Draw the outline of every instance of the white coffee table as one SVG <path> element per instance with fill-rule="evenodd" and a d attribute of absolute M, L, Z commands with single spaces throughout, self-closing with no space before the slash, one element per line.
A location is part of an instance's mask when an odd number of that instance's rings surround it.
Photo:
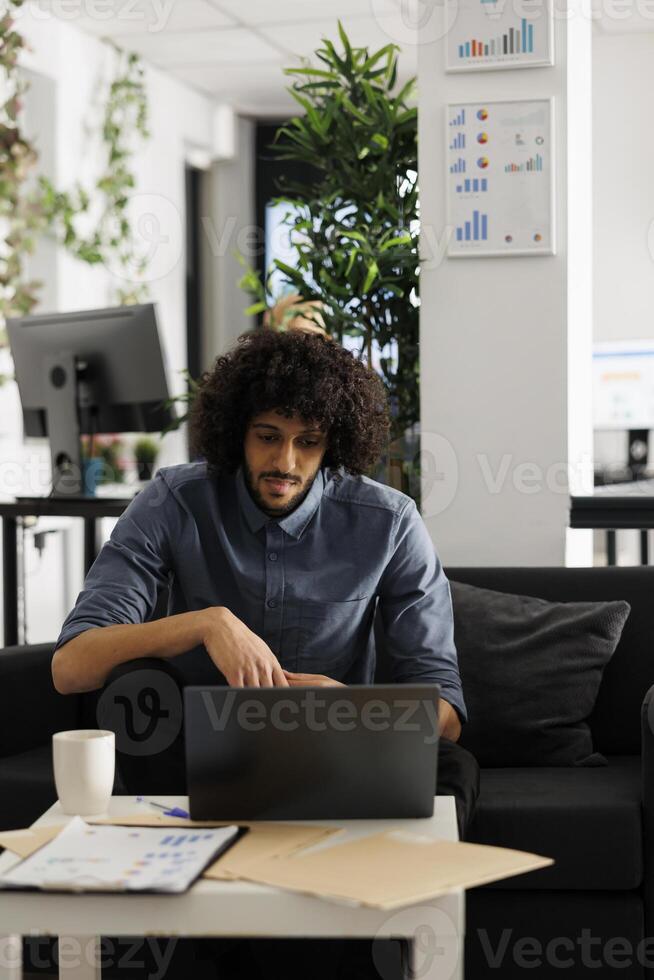
<path fill-rule="evenodd" d="M 100 980 L 100 936 L 239 937 L 407 938 L 411 943 L 414 975 L 424 980 L 460 980 L 463 976 L 464 892 L 458 891 L 432 901 L 390 912 L 324 900 L 251 883 L 198 880 L 187 893 L 180 895 L 72 895 L 0 891 L 0 980 L 20 980 L 22 972 L 20 935 L 59 936 L 59 977 L 68 980 Z M 437 838 L 452 840 L 458 839 L 454 797 L 437 797 L 434 817 L 426 819 L 361 821 L 315 821 L 322 826 L 346 826 L 346 837 L 339 835 L 339 841 L 364 836 L 397 826 Z M 141 814 L 145 806 L 133 797 L 117 796 L 112 798 L 109 815 Z M 57 802 L 41 816 L 34 826 L 67 822 Z M 0 874 L 20 859 L 6 851 L 0 857 Z M 156 796 L 156 801 L 188 808 L 187 798 Z"/>

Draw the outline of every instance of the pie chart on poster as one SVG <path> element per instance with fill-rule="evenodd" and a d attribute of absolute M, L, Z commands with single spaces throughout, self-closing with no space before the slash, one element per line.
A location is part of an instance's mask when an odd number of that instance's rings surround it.
<path fill-rule="evenodd" d="M 480 157 L 478 160 L 478 165 L 481 169 L 485 169 L 488 167 L 489 163 L 489 159 L 486 157 Z"/>

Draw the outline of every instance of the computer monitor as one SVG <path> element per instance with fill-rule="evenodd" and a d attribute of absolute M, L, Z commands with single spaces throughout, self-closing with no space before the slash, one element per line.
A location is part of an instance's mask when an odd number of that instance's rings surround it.
<path fill-rule="evenodd" d="M 122 432 L 155 432 L 163 430 L 174 418 L 174 413 L 165 404 L 169 397 L 164 359 L 157 324 L 155 307 L 152 303 L 64 313 L 37 314 L 7 319 L 7 328 L 23 413 L 25 436 L 49 437 L 52 463 L 52 495 L 84 496 L 80 435 Z"/>
<path fill-rule="evenodd" d="M 596 432 L 619 431 L 627 434 L 627 450 L 625 459 L 615 461 L 616 465 L 596 471 L 595 477 L 596 483 L 629 481 L 643 478 L 649 471 L 649 451 L 650 431 L 654 426 L 654 339 L 597 342 L 593 348 L 593 424 Z"/>
<path fill-rule="evenodd" d="M 593 348 L 593 422 L 595 430 L 645 430 L 654 428 L 654 340 L 630 340 L 614 342 L 597 342 Z"/>

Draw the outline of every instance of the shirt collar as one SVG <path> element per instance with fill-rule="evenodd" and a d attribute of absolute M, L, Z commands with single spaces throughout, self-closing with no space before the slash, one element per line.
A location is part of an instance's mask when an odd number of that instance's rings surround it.
<path fill-rule="evenodd" d="M 252 532 L 256 533 L 267 523 L 273 521 L 279 525 L 286 533 L 295 538 L 299 538 L 318 508 L 322 497 L 325 485 L 325 478 L 322 468 L 318 471 L 309 492 L 299 507 L 281 519 L 272 518 L 258 507 L 253 500 L 247 487 L 242 465 L 240 465 L 236 474 L 237 495 L 241 509 Z"/>

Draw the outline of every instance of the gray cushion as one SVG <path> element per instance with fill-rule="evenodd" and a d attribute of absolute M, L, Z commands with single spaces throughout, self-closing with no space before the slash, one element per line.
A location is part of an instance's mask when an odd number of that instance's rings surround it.
<path fill-rule="evenodd" d="M 625 601 L 559 603 L 533 597 L 507 594 L 452 581 L 451 586 L 459 665 L 469 718 L 461 737 L 461 744 L 475 755 L 482 766 L 535 766 L 604 765 L 604 757 L 593 751 L 591 733 L 586 721 L 594 706 L 604 667 L 616 648 L 631 606 Z"/>

